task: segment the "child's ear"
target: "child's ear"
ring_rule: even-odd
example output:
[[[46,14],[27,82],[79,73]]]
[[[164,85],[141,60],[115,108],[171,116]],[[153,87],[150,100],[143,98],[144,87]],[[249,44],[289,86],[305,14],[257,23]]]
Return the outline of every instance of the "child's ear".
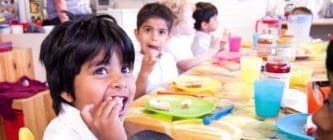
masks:
[[[137,40],[138,40],[138,36],[139,32],[138,34],[138,29],[134,29],[134,33]]]
[[[72,103],[73,102],[73,98],[70,94],[66,92],[62,92],[60,95],[63,99],[69,103]]]
[[[208,24],[207,22],[203,21],[201,24],[201,29],[204,30],[207,28]]]

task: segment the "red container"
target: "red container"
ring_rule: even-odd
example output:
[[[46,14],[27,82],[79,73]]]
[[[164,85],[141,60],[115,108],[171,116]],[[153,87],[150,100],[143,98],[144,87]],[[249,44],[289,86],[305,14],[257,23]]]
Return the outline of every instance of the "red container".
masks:
[[[4,119],[4,124],[5,132],[7,140],[18,140],[18,133],[20,128],[24,126],[23,117],[23,115],[22,111],[16,110],[14,110],[15,114],[15,119],[11,120]]]

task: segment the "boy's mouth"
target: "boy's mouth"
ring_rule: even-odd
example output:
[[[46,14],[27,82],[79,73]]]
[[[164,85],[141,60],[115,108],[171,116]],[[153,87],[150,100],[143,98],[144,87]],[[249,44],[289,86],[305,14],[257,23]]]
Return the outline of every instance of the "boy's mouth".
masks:
[[[148,48],[151,49],[159,51],[161,50],[159,46],[153,45],[147,45]]]
[[[124,96],[112,96],[113,100],[114,98],[115,100],[121,107],[120,111],[119,112],[119,116],[123,116],[125,114],[125,110],[127,106],[128,101],[128,97]]]

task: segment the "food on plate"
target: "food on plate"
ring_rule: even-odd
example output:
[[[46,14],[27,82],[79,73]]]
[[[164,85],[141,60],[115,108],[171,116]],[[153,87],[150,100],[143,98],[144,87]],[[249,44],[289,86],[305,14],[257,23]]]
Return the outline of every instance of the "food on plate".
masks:
[[[149,100],[149,106],[155,109],[165,111],[169,111],[170,109],[170,103],[168,101],[156,99],[154,98],[153,98]]]
[[[201,83],[203,82],[198,80],[200,79],[196,79],[194,78],[192,79],[187,79],[175,81],[173,81],[173,84],[180,86],[182,86],[188,88],[201,88],[203,83]]]
[[[258,41],[258,43],[263,44],[272,44],[274,39],[275,38],[271,35],[266,34],[264,35],[260,35]]]
[[[299,56],[307,56],[313,54],[314,54],[314,52],[308,48],[302,47],[298,47],[296,50],[296,55]]]
[[[316,126],[312,121],[312,115],[311,115],[307,117],[307,120],[305,126],[304,124],[305,133],[310,136],[314,136],[316,131]]]
[[[191,104],[192,106],[192,101],[188,99],[184,99],[181,103],[181,107],[182,109],[186,109],[190,108]]]

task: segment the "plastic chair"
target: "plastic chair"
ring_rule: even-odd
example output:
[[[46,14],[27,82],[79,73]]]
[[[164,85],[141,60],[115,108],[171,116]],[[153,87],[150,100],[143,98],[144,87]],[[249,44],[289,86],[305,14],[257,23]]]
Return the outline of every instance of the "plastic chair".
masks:
[[[19,129],[19,140],[35,140],[35,138],[33,134],[29,128],[23,127]]]

